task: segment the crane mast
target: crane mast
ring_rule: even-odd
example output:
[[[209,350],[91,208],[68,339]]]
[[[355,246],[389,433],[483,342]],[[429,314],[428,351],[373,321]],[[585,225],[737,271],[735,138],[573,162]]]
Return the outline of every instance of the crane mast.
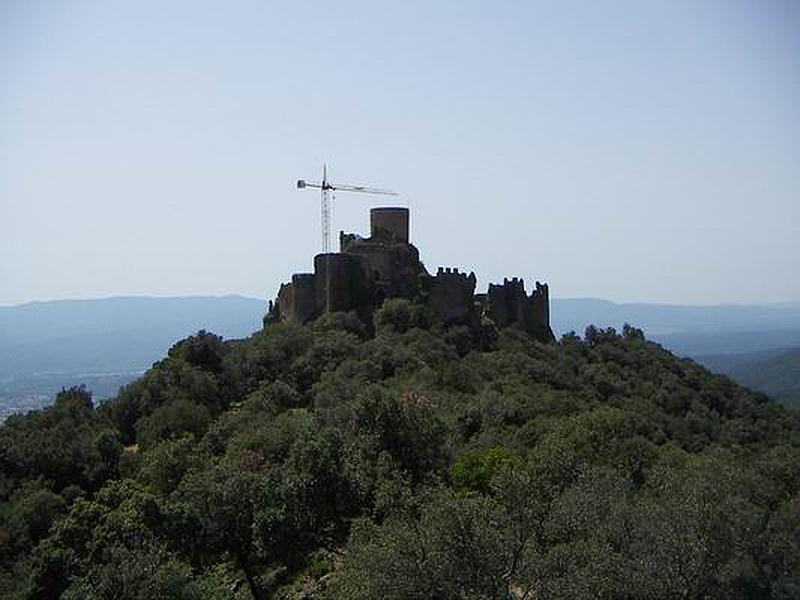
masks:
[[[327,172],[327,166],[323,165],[322,180],[318,182],[303,180],[297,180],[297,189],[320,189],[321,197],[321,222],[322,244],[322,252],[326,254],[330,252],[331,201],[335,198],[335,192],[340,191],[361,193],[379,195],[388,195],[395,196],[399,194],[389,190],[378,188],[373,188],[357,185],[348,185],[334,184],[328,181]]]

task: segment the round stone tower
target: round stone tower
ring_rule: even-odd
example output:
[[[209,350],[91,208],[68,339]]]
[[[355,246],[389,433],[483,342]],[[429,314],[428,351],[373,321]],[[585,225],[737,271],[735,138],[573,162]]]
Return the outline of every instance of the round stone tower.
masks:
[[[371,236],[377,238],[390,238],[403,243],[409,243],[409,209],[402,207],[380,207],[370,209],[370,216]]]

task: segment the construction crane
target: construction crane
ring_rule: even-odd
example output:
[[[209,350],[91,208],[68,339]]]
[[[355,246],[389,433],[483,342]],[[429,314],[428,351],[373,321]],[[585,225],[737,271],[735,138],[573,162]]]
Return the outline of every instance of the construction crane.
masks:
[[[357,185],[346,185],[334,184],[328,181],[327,176],[327,166],[323,165],[322,181],[318,182],[302,180],[297,180],[297,188],[300,189],[312,188],[321,190],[321,208],[322,252],[326,254],[330,252],[330,224],[331,202],[335,197],[335,192],[339,191],[364,193],[368,194],[397,196],[398,194],[390,190],[368,187]]]

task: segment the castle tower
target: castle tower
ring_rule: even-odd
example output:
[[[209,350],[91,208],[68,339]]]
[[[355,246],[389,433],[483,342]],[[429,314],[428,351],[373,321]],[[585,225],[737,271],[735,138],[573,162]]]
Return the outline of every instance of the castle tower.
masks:
[[[364,310],[372,306],[372,286],[366,275],[362,258],[356,255],[344,253],[317,254],[314,259],[316,302],[321,309],[321,313],[357,310]]]
[[[380,207],[370,209],[370,217],[371,237],[378,239],[386,238],[393,239],[403,243],[409,243],[409,209],[402,207]]]
[[[445,325],[477,323],[474,307],[474,294],[476,283],[476,277],[474,273],[467,274],[459,272],[458,268],[447,268],[439,267],[436,276],[430,278],[429,304],[432,310]]]

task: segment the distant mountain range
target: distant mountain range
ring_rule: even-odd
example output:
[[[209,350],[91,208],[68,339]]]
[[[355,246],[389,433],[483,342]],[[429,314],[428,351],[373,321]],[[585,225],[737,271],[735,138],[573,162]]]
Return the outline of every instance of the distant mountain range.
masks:
[[[19,407],[29,408],[46,401],[63,386],[84,383],[94,391],[96,399],[114,396],[119,386],[134,378],[166,353],[172,343],[203,328],[228,338],[247,337],[262,326],[262,318],[267,308],[266,301],[238,296],[218,297],[121,297],[92,300],[65,300],[0,307],[0,417]],[[679,355],[692,357],[712,369],[728,374],[736,380],[784,399],[800,376],[792,376],[791,358],[777,360],[785,351],[800,347],[800,303],[762,305],[681,306],[637,303],[621,304],[595,299],[555,299],[551,301],[551,323],[557,335],[572,331],[582,333],[588,324],[619,328],[626,322],[644,329],[647,335]],[[779,373],[765,382],[754,375],[762,371],[755,365],[761,360],[770,361],[770,373]],[[786,359],[788,372],[775,365]],[[777,389],[771,382],[783,382]]]

